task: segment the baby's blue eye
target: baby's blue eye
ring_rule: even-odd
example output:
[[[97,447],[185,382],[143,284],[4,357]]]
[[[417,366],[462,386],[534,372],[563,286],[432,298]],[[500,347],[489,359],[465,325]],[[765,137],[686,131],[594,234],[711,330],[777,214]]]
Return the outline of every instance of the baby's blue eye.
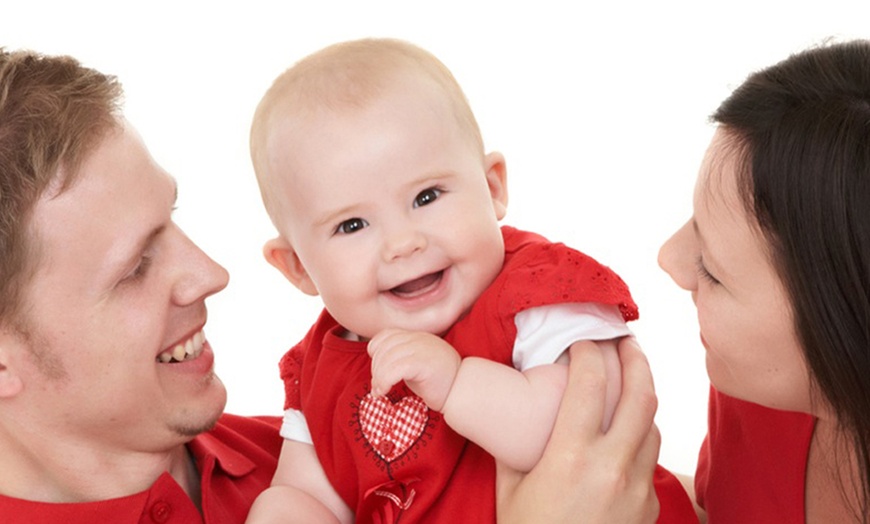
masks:
[[[435,188],[429,188],[419,193],[415,198],[414,203],[414,207],[421,207],[430,204],[439,198],[442,193],[442,190]]]
[[[343,234],[350,234],[361,230],[368,226],[368,224],[364,219],[358,218],[353,218],[344,221],[338,225],[336,229],[336,233]]]

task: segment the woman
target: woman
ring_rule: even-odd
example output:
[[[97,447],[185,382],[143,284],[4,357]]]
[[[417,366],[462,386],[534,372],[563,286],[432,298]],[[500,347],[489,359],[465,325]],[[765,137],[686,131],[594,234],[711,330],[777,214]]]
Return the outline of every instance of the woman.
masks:
[[[699,173],[694,200],[694,217],[663,245],[659,262],[679,286],[693,293],[711,382],[710,428],[700,455],[695,485],[700,518],[720,522],[869,522],[870,515],[870,41],[855,41],[810,49],[750,76],[715,112],[712,119],[719,125]],[[593,486],[594,478],[569,479],[545,461],[523,481],[510,480],[520,488],[501,498],[505,520],[522,504],[526,511],[544,510],[529,492],[548,492],[547,507],[553,521],[571,521],[578,507],[595,506],[591,500],[572,496]],[[626,494],[626,505],[642,507],[641,497]],[[620,483],[609,483],[609,498],[616,499]],[[617,515],[601,522],[637,522]],[[548,453],[555,455],[569,448],[553,445]],[[625,466],[626,478],[637,480],[630,469]]]

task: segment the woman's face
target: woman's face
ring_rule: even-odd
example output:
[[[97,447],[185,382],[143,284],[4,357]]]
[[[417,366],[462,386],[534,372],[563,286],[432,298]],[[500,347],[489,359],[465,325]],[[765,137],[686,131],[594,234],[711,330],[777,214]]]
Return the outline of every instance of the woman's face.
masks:
[[[737,189],[738,160],[733,135],[719,127],[708,149],[696,182],[693,217],[662,246],[659,255],[659,264],[679,286],[691,292],[698,313],[701,341],[706,351],[706,365],[711,382],[720,391],[731,396],[777,409],[811,412],[809,373],[795,331],[791,305],[782,283],[772,264],[768,245],[753,218],[748,217]]]

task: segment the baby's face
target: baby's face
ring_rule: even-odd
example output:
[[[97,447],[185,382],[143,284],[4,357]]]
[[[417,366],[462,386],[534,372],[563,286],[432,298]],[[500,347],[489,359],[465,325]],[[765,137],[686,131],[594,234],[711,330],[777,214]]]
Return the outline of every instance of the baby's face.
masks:
[[[483,157],[456,122],[446,101],[428,93],[433,89],[412,78],[391,88],[389,93],[361,108],[319,112],[300,125],[277,130],[277,145],[269,151],[271,165],[276,166],[283,180],[275,186],[284,205],[282,229],[330,313],[348,330],[367,339],[386,328],[400,328],[441,334],[463,315],[499,272],[503,261],[503,243],[498,223],[505,213],[506,197],[504,162],[499,154]]]

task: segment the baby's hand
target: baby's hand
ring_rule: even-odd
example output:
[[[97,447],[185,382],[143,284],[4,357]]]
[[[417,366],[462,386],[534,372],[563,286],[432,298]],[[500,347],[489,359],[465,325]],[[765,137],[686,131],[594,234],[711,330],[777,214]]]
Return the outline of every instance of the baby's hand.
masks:
[[[453,347],[438,336],[423,332],[414,332],[395,329],[387,329],[377,334],[368,344],[368,352],[372,359],[372,394],[376,396],[384,395],[399,381],[404,380],[410,389],[420,396],[430,409],[441,411],[450,391],[460,365],[461,358]]]

